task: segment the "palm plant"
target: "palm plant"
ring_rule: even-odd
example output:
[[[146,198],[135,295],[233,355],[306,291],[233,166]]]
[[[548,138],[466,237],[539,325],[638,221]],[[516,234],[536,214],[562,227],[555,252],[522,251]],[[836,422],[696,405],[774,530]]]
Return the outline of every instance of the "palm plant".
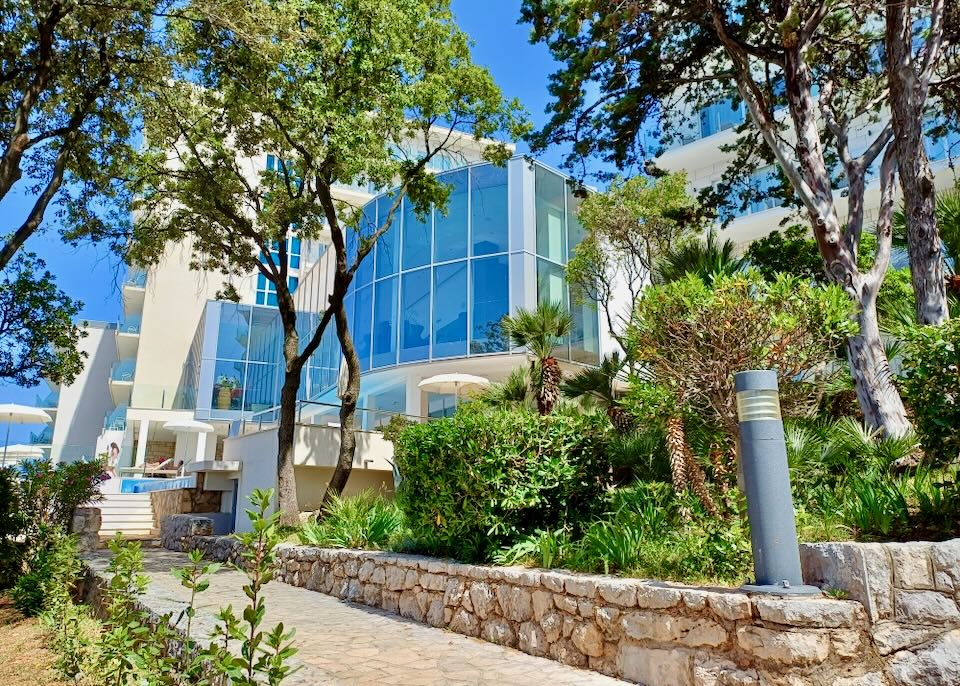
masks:
[[[634,421],[630,414],[621,407],[616,396],[615,384],[625,364],[619,353],[615,352],[603,359],[599,367],[587,367],[562,384],[561,391],[567,397],[593,403],[605,410],[614,428],[621,434],[628,434],[634,427]]]
[[[503,321],[503,329],[515,345],[526,348],[534,358],[531,364],[530,377],[536,399],[538,410],[541,415],[549,414],[559,400],[562,371],[558,362],[553,355],[554,350],[572,330],[573,322],[571,316],[559,302],[542,302],[533,311],[519,308],[514,315],[505,317]]]
[[[532,403],[528,371],[525,367],[517,367],[501,382],[491,384],[473,396],[470,401],[501,409],[513,409],[527,406]]]
[[[735,245],[728,239],[720,243],[715,232],[711,231],[704,242],[694,239],[671,247],[657,260],[653,273],[653,280],[658,283],[666,283],[680,280],[690,273],[700,277],[707,285],[711,285],[716,277],[722,275],[731,275],[745,268],[747,260],[735,254]]]

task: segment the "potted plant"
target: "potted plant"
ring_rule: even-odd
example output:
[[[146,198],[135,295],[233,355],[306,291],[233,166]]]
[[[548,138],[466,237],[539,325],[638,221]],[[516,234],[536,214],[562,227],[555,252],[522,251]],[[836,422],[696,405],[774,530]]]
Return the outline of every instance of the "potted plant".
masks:
[[[217,387],[216,400],[216,405],[217,409],[227,410],[231,409],[231,404],[234,391],[239,388],[239,381],[233,377],[226,375],[222,375],[217,378],[216,387]]]

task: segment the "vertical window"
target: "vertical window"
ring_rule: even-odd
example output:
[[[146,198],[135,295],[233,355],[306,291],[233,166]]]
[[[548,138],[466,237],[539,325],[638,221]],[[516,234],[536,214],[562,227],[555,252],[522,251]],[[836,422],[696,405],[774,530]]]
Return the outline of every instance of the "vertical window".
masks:
[[[417,218],[413,205],[406,197],[403,204],[402,241],[402,266],[404,270],[416,268],[428,264],[431,256],[432,222],[432,210],[428,212],[424,220]]]
[[[571,315],[573,322],[570,339],[570,352],[572,360],[593,365],[599,364],[599,332],[598,309],[595,302],[576,303],[570,293]]]
[[[242,404],[245,362],[217,360],[214,370],[215,372],[211,407],[215,410],[241,410]]]
[[[471,264],[472,273],[471,284],[471,332],[470,353],[500,352],[506,350],[505,339],[501,326],[502,319],[509,313],[509,273],[507,255],[473,260]]]
[[[536,242],[538,255],[560,263],[564,263],[566,244],[564,230],[565,214],[564,210],[565,194],[565,181],[561,176],[537,165],[535,171]]]
[[[402,319],[399,359],[401,363],[429,359],[430,328],[430,288],[431,270],[427,268],[403,274],[402,278],[400,315]]]
[[[541,259],[537,263],[537,297],[539,303],[552,302],[566,306],[566,287],[563,267]]]
[[[372,287],[367,286],[357,290],[355,304],[355,314],[353,328],[354,341],[357,353],[360,360],[361,370],[366,372],[370,367],[371,339],[372,296],[373,292]]]
[[[489,165],[476,166],[470,170],[471,182],[471,219],[472,255],[484,255],[508,251],[508,173],[506,168]]]
[[[442,265],[434,268],[433,342],[433,358],[465,355],[467,350],[467,266],[465,261]]]
[[[441,181],[453,186],[447,202],[446,214],[438,210],[434,210],[434,224],[435,228],[434,245],[434,262],[441,262],[463,258],[467,253],[467,236],[468,186],[468,170],[461,170],[442,175]]]
[[[373,349],[372,364],[373,368],[396,364],[397,360],[397,277],[392,277],[379,281],[375,285],[374,310],[372,340]]]
[[[377,226],[376,202],[371,202],[364,209],[361,216],[361,221],[358,234],[362,237],[368,237],[375,233]],[[368,284],[373,280],[374,262],[374,251],[369,251],[359,266],[355,276],[357,288]],[[354,234],[353,247],[350,264],[356,259],[359,241],[355,231],[350,231]]]
[[[276,366],[272,364],[256,364],[252,363],[247,366],[247,371],[243,396],[243,409],[247,411],[256,412],[268,409],[276,404],[278,395],[276,387]]]
[[[398,253],[400,233],[400,219],[401,213],[398,209],[393,215],[389,226],[383,235],[379,238],[375,249],[376,255],[375,278],[382,278],[396,273],[399,261]],[[378,229],[385,223],[394,200],[392,196],[386,195],[378,199]]]
[[[233,303],[221,303],[220,316],[217,340],[217,357],[238,360],[246,359],[247,346],[249,337],[250,307]]]
[[[567,184],[567,211],[568,233],[568,255],[572,257],[575,249],[583,240],[586,234],[584,229],[579,220],[577,213],[580,207],[581,199],[575,195],[571,186]]]
[[[249,360],[259,362],[278,362],[282,356],[281,346],[282,342],[282,333],[279,326],[279,313],[275,311],[261,308],[253,308],[249,336]]]
[[[427,393],[428,417],[435,418],[450,417],[455,413],[457,400],[454,394]]]

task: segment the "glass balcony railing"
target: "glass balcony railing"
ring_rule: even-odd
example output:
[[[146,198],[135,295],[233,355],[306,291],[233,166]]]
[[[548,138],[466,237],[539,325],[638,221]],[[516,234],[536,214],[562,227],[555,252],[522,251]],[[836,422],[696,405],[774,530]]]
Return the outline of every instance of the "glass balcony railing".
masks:
[[[141,330],[141,317],[137,316],[128,318],[118,323],[118,333],[123,334],[139,334]]]
[[[110,376],[111,380],[121,382],[133,382],[136,361],[132,359],[129,360],[122,360],[114,363],[112,367]]]
[[[139,288],[145,288],[146,285],[147,275],[145,271],[137,269],[130,269],[124,281],[124,286]]]
[[[52,391],[44,396],[38,395],[36,397],[35,406],[39,408],[46,409],[57,408],[59,401],[59,392],[55,391]]]
[[[53,436],[53,431],[52,427],[47,427],[37,433],[31,432],[30,435],[30,445],[47,445],[51,444]]]
[[[133,391],[129,406],[140,409],[196,409],[196,390],[191,393],[190,389],[182,388],[179,384],[161,385],[154,385],[142,383],[137,383]]]
[[[105,415],[104,426],[104,430],[125,430],[126,426],[126,414],[128,409],[126,405],[121,405]]]

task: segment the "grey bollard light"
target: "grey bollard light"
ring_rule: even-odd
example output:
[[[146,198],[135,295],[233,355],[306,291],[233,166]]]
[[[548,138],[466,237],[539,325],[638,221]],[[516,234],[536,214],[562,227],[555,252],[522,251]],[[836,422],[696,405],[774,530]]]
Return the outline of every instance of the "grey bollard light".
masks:
[[[740,456],[750,527],[756,583],[744,585],[743,591],[784,595],[811,595],[821,593],[818,588],[803,584],[783,424],[781,418],[776,371],[771,370],[751,370],[735,374],[736,405],[739,422]]]

